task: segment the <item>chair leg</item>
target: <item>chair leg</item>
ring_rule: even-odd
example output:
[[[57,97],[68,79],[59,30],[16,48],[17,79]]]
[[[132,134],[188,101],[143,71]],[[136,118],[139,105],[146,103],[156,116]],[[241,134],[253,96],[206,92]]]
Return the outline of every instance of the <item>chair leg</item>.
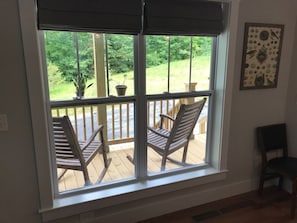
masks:
[[[106,150],[104,144],[102,147],[102,155],[104,163],[104,167],[96,182],[96,184],[101,182],[105,175],[107,171],[107,170],[109,167],[112,159],[111,158],[107,158]]]
[[[166,161],[166,157],[167,156],[163,155],[161,165],[161,171],[164,171],[165,169]]]
[[[87,167],[86,167],[82,170],[83,172],[83,174],[85,182],[85,186],[87,186],[91,184],[91,183],[88,172]]]
[[[297,190],[296,185],[297,187],[296,180],[294,180],[294,182],[292,184],[292,188],[291,203],[291,212],[290,210],[291,219],[294,219],[295,218],[296,206],[296,194]]]
[[[109,167],[112,159],[110,158],[108,158],[106,164],[105,162],[105,166],[98,178],[96,182],[96,184],[101,183],[101,182],[103,179],[107,171],[107,170]]]
[[[188,143],[184,148],[182,159],[182,160],[183,165],[186,161],[187,152],[188,148]]]
[[[279,177],[278,190],[281,190],[283,185],[283,176],[281,176]]]
[[[105,168],[109,165],[108,162],[108,160],[105,147],[103,144],[102,149],[102,154]]]
[[[59,180],[64,176],[67,170],[68,169],[63,169],[61,173],[59,174],[58,179]]]
[[[134,166],[135,162],[134,164],[134,158],[133,160],[132,156],[128,155],[126,157]]]
[[[264,182],[265,180],[264,179],[265,171],[264,172],[262,169],[259,183],[259,187],[258,194],[261,196],[263,193]]]

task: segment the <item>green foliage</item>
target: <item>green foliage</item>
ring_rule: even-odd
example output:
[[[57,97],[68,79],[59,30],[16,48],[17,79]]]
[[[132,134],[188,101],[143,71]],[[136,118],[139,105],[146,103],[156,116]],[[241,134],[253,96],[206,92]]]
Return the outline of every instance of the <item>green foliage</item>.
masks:
[[[146,67],[150,67],[166,63],[168,60],[169,44],[170,40],[170,61],[174,61],[188,59],[190,58],[191,41],[191,37],[177,36],[146,36]],[[209,55],[211,52],[211,46],[212,38],[208,37],[192,37],[192,57],[194,58],[198,56],[205,55]]]
[[[168,41],[166,37],[162,36],[147,36],[146,39],[146,66],[149,67],[150,67],[162,64],[166,62],[168,58]]]
[[[113,74],[119,73],[126,72],[133,70],[134,57],[133,56],[133,38],[132,36],[124,35],[118,35],[112,34],[114,35],[106,35],[106,37],[108,45],[108,59],[109,71]]]
[[[45,34],[45,42],[47,63],[54,64],[58,69],[63,77],[68,81],[72,81],[73,74],[78,73],[78,68],[77,64],[76,51],[74,37],[74,33],[70,32],[46,31]],[[80,72],[90,74],[94,74],[93,50],[92,37],[91,33],[78,33],[78,44],[80,68]]]
[[[65,79],[61,78],[61,73],[56,65],[52,64],[53,63],[48,63],[47,70],[48,80],[49,88],[51,89],[58,85],[59,85],[65,81],[63,80]]]

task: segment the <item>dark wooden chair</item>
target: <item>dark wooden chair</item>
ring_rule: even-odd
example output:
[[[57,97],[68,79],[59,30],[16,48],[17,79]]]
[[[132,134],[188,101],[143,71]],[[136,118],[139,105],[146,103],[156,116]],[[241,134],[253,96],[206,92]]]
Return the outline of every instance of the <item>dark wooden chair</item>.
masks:
[[[291,218],[295,217],[296,202],[297,180],[297,158],[288,156],[287,136],[286,131],[286,124],[284,123],[263,126],[256,128],[257,140],[258,146],[261,152],[262,160],[262,164],[260,176],[259,190],[259,194],[262,195],[263,191],[264,183],[267,180],[275,178],[279,178],[279,188],[281,189],[283,182],[283,178],[285,177],[291,181],[292,188],[291,199],[291,208],[290,212]],[[278,154],[277,150],[281,151],[281,155],[270,159],[268,158],[268,154],[275,151],[274,155]]]
[[[61,179],[68,169],[82,171],[85,182],[85,186],[91,184],[87,167],[88,165],[100,151],[103,157],[104,166],[100,174],[96,183],[100,183],[105,175],[111,161],[111,158],[107,158],[103,134],[103,126],[101,125],[96,129],[87,141],[78,141],[78,140],[68,116],[64,116],[62,117],[53,117],[54,143],[55,143],[56,161],[57,167],[63,169],[62,173],[58,177],[59,181]],[[100,137],[100,140],[97,140],[98,133]]]
[[[161,171],[165,170],[166,161],[167,159],[175,163],[182,165],[186,165],[186,160],[188,145],[194,128],[197,121],[207,99],[205,98],[197,102],[190,104],[182,104],[178,113],[175,119],[169,116],[164,114],[160,114],[161,119],[159,128],[154,129],[148,126],[147,145],[150,147],[157,153],[162,156],[161,167]],[[183,153],[182,160],[180,161],[175,160],[169,157],[169,155],[182,148],[183,148]],[[164,119],[167,119],[173,122],[171,130],[163,128]]]

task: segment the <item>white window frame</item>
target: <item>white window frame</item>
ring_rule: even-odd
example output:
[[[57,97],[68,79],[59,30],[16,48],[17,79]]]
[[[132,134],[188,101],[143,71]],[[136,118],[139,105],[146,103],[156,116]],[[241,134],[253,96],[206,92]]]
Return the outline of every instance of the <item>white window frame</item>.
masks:
[[[215,93],[213,97],[213,108],[217,111],[214,116],[212,122],[212,135],[217,136],[212,139],[210,144],[211,152],[210,157],[211,165],[207,168],[194,171],[165,176],[141,181],[132,181],[119,187],[102,189],[99,192],[95,187],[88,190],[83,190],[69,196],[61,196],[55,199],[54,194],[52,178],[52,172],[50,166],[50,141],[48,138],[48,116],[49,101],[46,97],[43,77],[41,73],[45,72],[42,63],[36,19],[35,5],[34,0],[26,1],[19,0],[19,6],[21,30],[23,42],[25,63],[32,121],[32,125],[36,155],[36,164],[40,194],[40,211],[45,221],[56,219],[73,215],[80,214],[82,206],[85,211],[108,207],[146,198],[156,195],[160,195],[166,193],[216,181],[225,179],[227,171],[227,161],[229,130],[233,76],[227,74],[235,72],[228,70],[228,67],[234,67],[234,60],[228,55],[234,55],[235,50],[235,46],[230,44],[235,42],[236,32],[231,32],[231,28],[235,30],[238,15],[239,1],[235,0],[229,5],[232,6],[230,23],[225,32],[218,37],[216,67]],[[129,192],[134,192],[134,196],[130,196]],[[143,141],[140,137],[138,142]],[[85,205],[87,201],[89,205]],[[157,188],[154,190],[147,190]]]

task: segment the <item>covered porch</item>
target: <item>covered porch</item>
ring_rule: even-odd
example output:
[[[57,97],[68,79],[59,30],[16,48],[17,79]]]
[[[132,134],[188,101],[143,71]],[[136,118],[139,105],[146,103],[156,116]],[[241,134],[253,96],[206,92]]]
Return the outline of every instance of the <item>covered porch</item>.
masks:
[[[112,158],[112,161],[102,182],[103,183],[125,179],[134,177],[134,167],[132,163],[127,159],[127,155],[133,156],[134,145],[131,141],[131,143],[127,143],[112,145],[110,146],[110,150],[107,157]],[[189,146],[187,158],[187,164],[195,164],[195,165],[204,163],[205,155],[205,151],[206,133],[195,135],[193,139],[190,141]],[[64,176],[59,180],[58,187],[60,192],[69,190],[79,188],[84,186],[84,180],[83,175],[81,171],[68,170]],[[90,177],[92,182],[95,182],[99,175],[103,167],[102,155],[98,154],[92,162],[88,165],[88,169]],[[152,149],[148,148],[148,173],[156,173],[160,171],[161,163],[161,156],[154,152]],[[166,170],[182,167],[170,161],[167,161],[166,166]],[[182,156],[182,152],[181,150],[172,154],[171,157],[180,160]],[[58,171],[62,171],[59,168]]]
[[[108,157],[113,159],[101,183],[111,182],[134,177],[134,165],[127,159],[127,155],[133,157],[134,149],[134,110],[133,102],[122,102],[110,104],[102,104],[84,105],[84,100],[74,101],[69,104],[65,103],[65,101],[52,103],[52,116],[69,116],[78,140],[86,140],[99,123],[104,126],[104,136],[106,144],[108,147]],[[193,132],[192,138],[190,141],[187,156],[186,163],[198,165],[204,163],[206,147],[206,136],[208,105],[205,104]],[[180,108],[181,104],[194,102],[194,98],[188,98],[184,99],[171,99],[148,101],[147,110],[147,118],[148,126],[156,127],[160,125],[160,114],[166,114],[170,116],[175,117]],[[84,186],[84,179],[81,171],[68,170],[64,176],[58,181],[58,188],[60,192],[69,190],[79,188]],[[161,166],[161,156],[148,147],[147,160],[148,173],[159,173]],[[102,155],[98,154],[88,166],[88,170],[91,182],[95,182],[104,166]],[[166,164],[166,170],[182,167],[168,160]],[[181,160],[182,154],[182,150],[172,153],[170,157],[177,160]],[[163,122],[163,128],[172,129],[172,122]],[[62,170],[58,168],[58,175]]]

